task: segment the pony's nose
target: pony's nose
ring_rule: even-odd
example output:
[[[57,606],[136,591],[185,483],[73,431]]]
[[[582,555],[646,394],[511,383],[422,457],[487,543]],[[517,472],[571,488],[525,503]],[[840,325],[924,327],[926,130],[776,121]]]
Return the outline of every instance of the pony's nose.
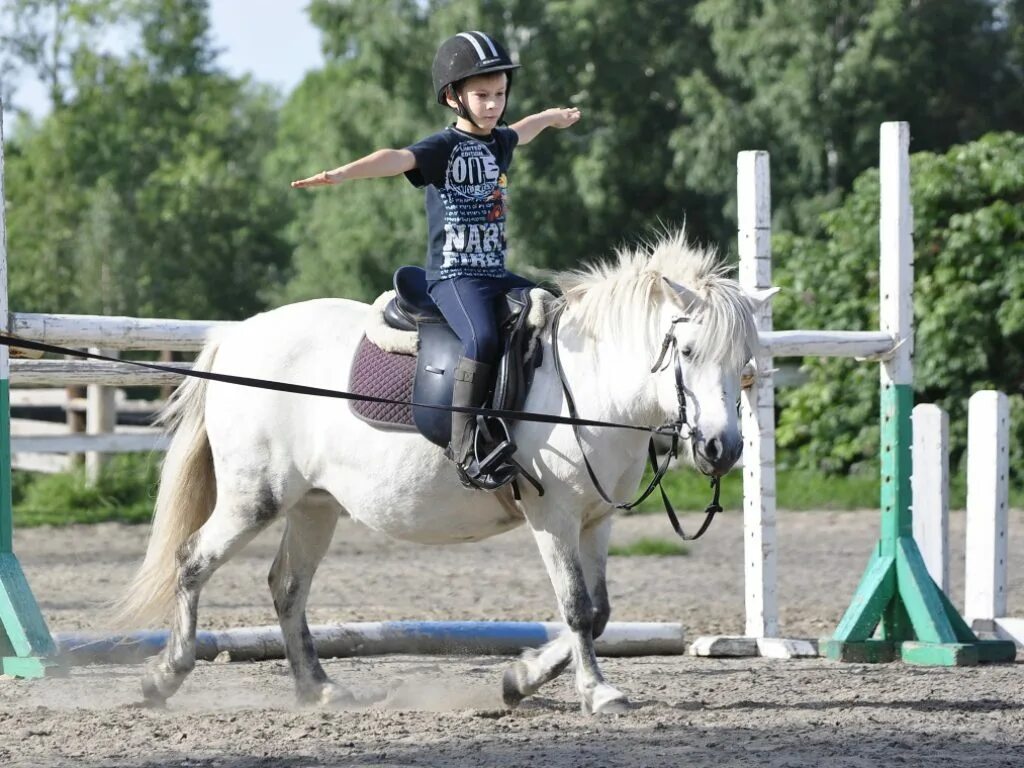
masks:
[[[718,437],[711,437],[700,444],[697,451],[699,458],[704,466],[705,471],[709,470],[713,474],[724,474],[736,463],[742,448],[742,442],[738,440],[725,440]]]

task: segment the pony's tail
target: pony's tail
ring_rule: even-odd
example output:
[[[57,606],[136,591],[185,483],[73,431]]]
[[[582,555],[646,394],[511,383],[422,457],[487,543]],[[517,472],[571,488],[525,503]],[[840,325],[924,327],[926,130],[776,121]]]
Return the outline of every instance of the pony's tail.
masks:
[[[206,379],[187,378],[174,394],[157,419],[173,436],[163,462],[147,551],[143,562],[123,594],[112,606],[112,623],[115,628],[141,627],[164,624],[169,616],[176,597],[178,553],[189,538],[209,518],[216,500],[216,482],[211,450],[205,424]],[[214,337],[205,346],[193,366],[194,370],[210,371],[220,343]]]

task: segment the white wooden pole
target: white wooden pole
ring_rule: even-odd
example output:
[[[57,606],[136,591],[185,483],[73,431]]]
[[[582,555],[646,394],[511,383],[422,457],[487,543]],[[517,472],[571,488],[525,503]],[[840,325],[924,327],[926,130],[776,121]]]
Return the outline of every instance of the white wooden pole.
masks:
[[[965,575],[965,617],[970,621],[990,622],[1007,614],[1006,576],[1007,566],[1009,404],[1005,394],[994,391],[978,391],[969,399],[967,501]]]
[[[755,359],[758,372],[752,385],[743,391],[741,413],[743,434],[744,542],[746,636],[756,638],[777,637],[779,633],[776,572],[776,494],[773,360],[763,349]],[[762,151],[740,152],[737,158],[739,278],[743,287],[751,290],[771,288],[771,207],[769,154]],[[759,332],[770,332],[772,328],[771,303],[766,303],[760,310],[756,319]]]
[[[914,407],[912,414],[912,477],[913,533],[930,575],[943,592],[949,593],[949,417],[938,405],[922,404]]]
[[[116,427],[116,388],[94,384],[87,387],[86,402],[86,433],[90,435],[102,435],[115,433]],[[85,471],[87,484],[94,485],[98,482],[103,467],[107,459],[107,454],[97,451],[90,451],[85,454]],[[111,349],[91,348],[90,352],[107,356],[116,356],[117,352]]]

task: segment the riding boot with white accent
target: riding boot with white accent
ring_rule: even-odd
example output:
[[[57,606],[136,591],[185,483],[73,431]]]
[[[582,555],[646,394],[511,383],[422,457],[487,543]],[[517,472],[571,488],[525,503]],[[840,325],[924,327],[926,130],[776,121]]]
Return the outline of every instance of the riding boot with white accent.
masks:
[[[505,462],[495,467],[488,467],[482,472],[476,453],[477,431],[476,414],[452,411],[452,427],[448,455],[456,463],[461,481],[467,486],[487,490],[494,490],[510,482],[518,472],[518,468]],[[487,397],[492,366],[466,357],[461,357],[455,370],[452,405],[458,407],[479,407],[484,405]]]

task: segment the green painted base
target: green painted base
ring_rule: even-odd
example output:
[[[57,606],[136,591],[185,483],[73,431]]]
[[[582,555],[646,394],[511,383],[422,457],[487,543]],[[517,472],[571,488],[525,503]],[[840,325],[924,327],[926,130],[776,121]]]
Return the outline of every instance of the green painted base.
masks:
[[[823,637],[819,642],[819,655],[835,661],[858,663],[887,663],[895,660],[898,650],[895,643],[881,640],[868,640],[861,642],[843,642]]]
[[[0,660],[0,672],[5,675],[22,678],[33,679],[48,677],[63,677],[69,674],[68,667],[51,658],[27,657],[5,657]]]
[[[3,673],[23,677],[37,677],[47,674],[53,674],[53,669],[59,666],[56,657],[56,650],[48,629],[29,587],[17,558],[11,552],[0,552],[0,655]]]
[[[835,661],[874,663],[885,663],[899,658],[907,664],[943,666],[964,666],[987,662],[1014,662],[1017,650],[1011,641],[980,641],[929,575],[914,540],[909,536],[899,536],[885,548],[881,544],[868,566],[850,606],[832,637],[823,639],[820,643],[821,654]],[[884,549],[892,550],[893,554],[882,554]]]
[[[956,643],[944,644],[907,641],[898,643],[882,640],[869,640],[861,642],[842,642],[831,639],[822,639],[819,644],[821,655],[835,661],[858,663],[890,663],[898,658],[907,664],[929,666],[971,666],[981,663],[1011,663],[1015,661],[1016,647],[1012,641],[989,641],[981,640],[971,643]]]

